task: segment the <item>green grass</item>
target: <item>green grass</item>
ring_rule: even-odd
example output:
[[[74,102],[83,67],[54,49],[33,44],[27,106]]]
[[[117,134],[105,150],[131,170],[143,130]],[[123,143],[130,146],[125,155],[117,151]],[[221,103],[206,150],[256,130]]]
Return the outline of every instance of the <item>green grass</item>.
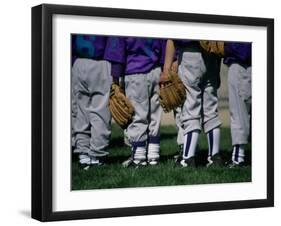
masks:
[[[112,135],[109,149],[110,153],[106,165],[99,167],[93,167],[86,171],[80,168],[77,157],[73,155],[72,170],[72,190],[95,189],[116,188],[154,186],[171,186],[178,185],[201,184],[222,183],[251,182],[250,152],[251,146],[247,147],[246,152],[248,166],[240,168],[230,169],[224,167],[208,168],[205,167],[208,148],[207,139],[204,133],[201,133],[197,152],[196,161],[198,167],[194,168],[181,168],[174,164],[173,157],[177,152],[176,135],[177,135],[175,126],[161,126],[161,155],[160,164],[156,166],[150,166],[138,169],[130,168],[123,168],[121,164],[124,161],[130,156],[130,149],[123,144],[123,133],[121,129],[115,125],[113,125]],[[231,154],[230,150],[231,144],[230,133],[229,129],[223,128],[221,131],[221,152],[222,158],[226,161],[230,159]]]

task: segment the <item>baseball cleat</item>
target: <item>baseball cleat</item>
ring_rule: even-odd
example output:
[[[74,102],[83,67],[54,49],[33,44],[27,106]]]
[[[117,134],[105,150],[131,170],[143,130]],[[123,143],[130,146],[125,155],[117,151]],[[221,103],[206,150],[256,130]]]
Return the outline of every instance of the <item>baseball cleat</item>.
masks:
[[[177,154],[173,156],[175,163],[179,163],[182,159],[183,151],[182,152],[183,148],[183,145],[179,145],[178,147],[179,149],[178,150],[178,154]]]
[[[158,159],[150,159],[152,160],[148,160],[148,164],[152,166],[157,165],[158,165],[159,161]]]
[[[179,155],[175,155],[174,158],[174,162],[176,163],[180,163],[180,162],[182,159],[182,154],[177,154]]]
[[[144,160],[139,161],[135,162],[137,161],[133,161],[133,167],[137,169],[137,168],[141,168],[147,166],[147,162]]]
[[[245,163],[243,162],[237,162],[230,160],[232,161],[226,162],[226,166],[229,168],[237,168],[245,166]]]
[[[81,168],[86,171],[90,168],[90,165],[81,165]]]
[[[130,158],[122,163],[122,166],[125,168],[127,168],[131,163],[132,165],[133,159],[131,156]]]
[[[207,162],[206,167],[219,167],[223,166],[223,162],[220,155],[218,154],[213,155],[215,156],[209,156],[208,159],[208,164]]]
[[[182,159],[179,163],[181,167],[185,168],[188,167],[193,167],[197,166],[195,164],[195,158],[193,157],[191,157],[187,159]]]
[[[130,167],[138,169],[137,168],[145,167],[147,164],[148,163],[144,160],[134,160],[131,156],[130,158],[122,163],[122,165],[124,168],[128,168]]]
[[[99,166],[104,165],[104,162],[102,160],[95,157],[91,157],[85,154],[80,154],[79,157],[79,162],[82,169],[87,170],[91,167],[89,166]]]

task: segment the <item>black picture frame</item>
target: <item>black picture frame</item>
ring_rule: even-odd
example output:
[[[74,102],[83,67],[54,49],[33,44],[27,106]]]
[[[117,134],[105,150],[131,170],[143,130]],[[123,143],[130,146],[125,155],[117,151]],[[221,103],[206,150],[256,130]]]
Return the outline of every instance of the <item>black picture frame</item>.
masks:
[[[141,215],[203,211],[237,209],[247,208],[268,207],[274,206],[274,20],[266,18],[209,15],[171,12],[149,11],[125,9],[88,7],[78,6],[55,5],[43,4],[32,8],[32,218],[42,221],[71,220],[75,219],[98,218],[130,216]],[[178,204],[122,208],[95,209],[91,210],[77,210],[61,212],[53,212],[52,207],[52,128],[53,93],[52,64],[52,19],[54,14],[90,16],[117,18],[139,19],[188,22],[220,24],[229,25],[242,25],[262,27],[267,28],[267,141],[267,199],[203,203],[187,204]]]

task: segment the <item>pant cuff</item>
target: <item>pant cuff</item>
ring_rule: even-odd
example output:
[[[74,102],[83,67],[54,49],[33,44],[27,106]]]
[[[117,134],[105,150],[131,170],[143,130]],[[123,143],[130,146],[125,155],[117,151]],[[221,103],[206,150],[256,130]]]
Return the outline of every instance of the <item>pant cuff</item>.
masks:
[[[90,150],[88,149],[81,149],[75,148],[73,151],[73,153],[86,154],[88,154]]]
[[[232,146],[239,145],[245,145],[249,143],[248,140],[241,140],[237,141],[237,139],[232,141]]]
[[[201,128],[199,123],[197,124],[198,123],[195,124],[194,122],[194,125],[190,125],[186,126],[187,127],[183,130],[183,134],[186,134],[190,132],[198,130],[199,131],[201,131]]]
[[[148,139],[148,143],[153,144],[159,144],[160,142],[160,136],[149,136]]]
[[[232,129],[231,132],[232,143],[233,147],[235,145],[245,144],[249,143],[249,133],[246,133],[238,129]]]
[[[137,142],[132,142],[132,145],[134,148],[139,147],[145,147],[146,146],[146,142],[144,141],[139,141]]]
[[[197,132],[200,134],[201,130],[199,129],[195,129],[190,131],[187,133]],[[186,133],[184,133],[184,135],[188,134]]]
[[[88,153],[89,156],[100,157],[107,156],[109,153],[107,151],[103,150],[97,150],[99,151],[94,150],[90,150]]]
[[[207,133],[216,128],[220,127],[222,123],[221,122],[218,117],[214,117],[216,118],[211,119],[203,124],[205,134],[206,133]]]

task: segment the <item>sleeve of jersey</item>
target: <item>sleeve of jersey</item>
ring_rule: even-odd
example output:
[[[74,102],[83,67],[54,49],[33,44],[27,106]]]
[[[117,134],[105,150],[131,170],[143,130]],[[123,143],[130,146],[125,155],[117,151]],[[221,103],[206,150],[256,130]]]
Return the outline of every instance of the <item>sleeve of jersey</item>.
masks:
[[[249,61],[247,60],[251,59],[251,52],[252,48],[251,47],[251,43],[245,43],[231,42],[227,42],[229,43],[225,43],[225,47],[224,49],[226,58],[227,57],[235,57],[241,61],[244,62]]]
[[[162,68],[165,62],[165,58],[166,48],[166,44],[167,40],[161,40],[161,49],[160,64]]]
[[[111,73],[113,77],[117,78],[121,76],[124,71],[126,63],[126,47],[125,38],[119,37],[109,37],[107,40],[107,42],[104,55],[104,59],[110,62],[111,62]]]

